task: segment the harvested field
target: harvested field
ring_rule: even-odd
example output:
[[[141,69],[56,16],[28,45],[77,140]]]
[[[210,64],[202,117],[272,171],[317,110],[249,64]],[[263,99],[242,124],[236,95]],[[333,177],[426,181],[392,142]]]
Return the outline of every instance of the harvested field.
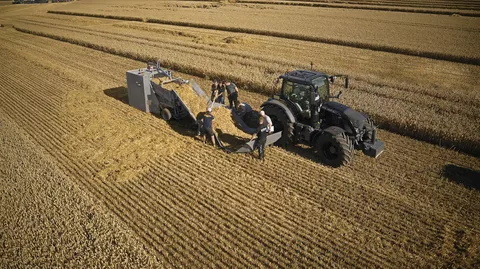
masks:
[[[80,15],[142,21],[165,24],[272,36],[355,47],[380,51],[391,52],[466,63],[480,64],[478,35],[480,18],[474,17],[462,17],[438,15],[371,11],[367,10],[331,9],[320,9],[305,7],[233,4],[222,5],[216,8],[179,8],[169,6],[171,2],[146,2],[142,4],[130,5],[127,1],[122,5],[119,1],[101,3],[79,2],[59,7],[52,7],[52,11]],[[157,16],[161,11],[162,17]]]
[[[396,1],[398,0],[390,1],[342,1],[312,0],[307,1],[301,0],[238,0],[236,3],[260,4],[296,6],[301,6],[317,8],[342,8],[368,10],[389,11],[398,12],[417,13],[470,16],[477,17],[479,16],[480,4],[474,1],[453,1],[449,0],[443,1]]]
[[[266,162],[261,167],[257,161],[246,155],[230,155],[217,151],[171,129],[164,121],[136,110],[104,93],[105,89],[117,88],[123,85],[122,73],[143,64],[73,45],[2,29],[0,55],[6,60],[2,70],[0,89],[4,97],[0,101],[1,109],[51,155],[56,164],[76,184],[118,216],[164,266],[202,267],[209,265],[244,267],[319,267],[361,267],[368,266],[393,267],[455,264],[469,267],[478,261],[479,192],[450,181],[441,175],[445,167],[478,170],[480,166],[478,159],[382,131],[379,135],[387,142],[388,150],[377,161],[359,155],[352,167],[332,169],[313,162],[302,148],[292,149],[296,154],[277,148],[269,148]],[[105,165],[70,154],[72,139],[88,144],[89,137],[75,136],[81,126],[100,124],[102,119],[89,116],[89,109],[78,109],[63,105],[72,98],[81,103],[87,102],[108,110],[112,118],[125,119],[122,126],[113,126],[116,130],[136,128],[146,134],[152,132],[156,135],[150,146],[160,143],[167,137],[174,138],[176,146],[184,149],[168,155],[146,152],[150,157],[144,165],[146,169],[127,180],[117,181],[97,176]],[[37,101],[21,110],[17,109],[20,103],[35,97]],[[23,79],[24,66],[30,66],[28,73],[37,76],[27,81]],[[260,97],[245,93],[244,98],[252,103]],[[36,91],[29,91],[31,81],[35,81]],[[226,167],[231,174],[225,176]],[[54,45],[57,51],[49,50]]]
[[[164,66],[199,76],[214,78],[231,78],[244,89],[271,94],[274,79],[288,69],[308,67],[304,64],[311,61],[311,51],[331,51],[332,54],[327,54],[312,62],[324,71],[333,74],[344,73],[353,77],[351,87],[342,98],[343,102],[372,116],[377,124],[383,128],[408,136],[478,155],[480,154],[480,141],[476,134],[480,127],[479,115],[480,93],[475,89],[480,88],[479,78],[480,70],[479,66],[445,62],[381,52],[374,52],[301,41],[291,41],[271,37],[251,36],[251,42],[239,44],[227,44],[221,41],[230,35],[226,32],[194,29],[190,28],[153,26],[143,23],[124,23],[112,21],[113,25],[97,26],[97,18],[93,23],[94,28],[73,26],[79,23],[87,25],[89,18],[74,17],[74,22],[65,21],[65,16],[53,15],[37,18],[19,19],[15,24],[19,30],[60,40],[143,61],[160,60]],[[303,52],[295,51],[296,47],[309,48]],[[464,118],[469,118],[470,124],[464,124]],[[342,55],[338,59],[331,55]],[[229,61],[224,61],[227,54]],[[459,106],[458,101],[465,105]]]
[[[26,267],[34,263],[44,267],[67,266],[75,262],[86,267],[164,267],[279,268],[451,267],[474,268],[480,264],[480,187],[478,183],[480,162],[478,158],[380,129],[378,135],[386,144],[386,151],[376,160],[357,153],[353,165],[335,169],[317,163],[310,150],[302,146],[286,148],[268,147],[265,162],[260,163],[251,155],[228,154],[201,143],[186,129],[130,107],[126,99],[125,71],[146,66],[143,61],[161,59],[164,65],[179,71],[176,76],[195,80],[208,91],[211,78],[233,78],[240,86],[240,99],[257,108],[271,91],[271,81],[288,68],[308,67],[311,51],[331,51],[313,60],[316,67],[324,66],[329,73],[347,73],[352,75],[352,88],[345,91],[343,102],[374,115],[375,119],[385,124],[405,121],[405,129],[421,135],[440,133],[438,115],[450,119],[441,140],[468,138],[476,142],[464,145],[474,148],[478,139],[459,122],[469,121],[475,134],[478,130],[478,66],[287,39],[201,29],[49,14],[42,10],[27,14],[13,8],[15,16],[0,15],[0,23],[11,24],[29,34],[5,27],[0,28],[0,141],[0,204],[9,210],[0,214],[2,244],[0,263],[3,267]],[[24,212],[14,207],[21,200],[27,209],[36,201],[47,206],[19,217]],[[32,201],[14,196],[16,192],[32,194]],[[84,256],[69,259],[76,249],[84,250]],[[33,217],[46,225],[27,225]],[[61,5],[68,10],[84,1]],[[32,233],[15,235],[23,226]],[[52,256],[55,247],[66,251]],[[218,118],[228,116],[223,109]],[[41,241],[30,234],[40,235]]]
[[[142,268],[160,266],[132,232],[115,216],[87,192],[81,190],[55,165],[55,161],[36,143],[14,122],[0,110],[0,205],[2,209],[0,216],[0,236],[2,243],[0,254],[0,265],[4,268],[49,267],[108,267],[113,264],[127,268],[134,264]]]

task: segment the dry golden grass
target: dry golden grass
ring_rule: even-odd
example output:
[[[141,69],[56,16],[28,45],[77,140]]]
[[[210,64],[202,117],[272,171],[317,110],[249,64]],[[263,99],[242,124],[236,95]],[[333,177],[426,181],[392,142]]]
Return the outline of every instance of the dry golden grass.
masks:
[[[47,151],[58,166],[73,182],[92,194],[96,202],[102,203],[122,220],[165,267],[307,267],[380,267],[387,268],[410,267],[472,267],[480,261],[478,230],[480,206],[478,189],[469,189],[452,181],[469,183],[461,180],[461,172],[480,170],[480,160],[475,158],[383,131],[379,135],[388,143],[387,151],[377,160],[358,155],[353,166],[334,169],[315,163],[307,150],[292,147],[289,152],[275,147],[267,149],[267,160],[261,164],[249,155],[226,154],[196,141],[189,135],[177,132],[162,120],[137,110],[120,101],[106,90],[124,87],[125,70],[137,68],[144,63],[65,43],[0,28],[0,56],[5,60],[0,73],[0,109],[29,135],[35,143]],[[75,133],[85,125],[100,125],[103,118],[90,117],[93,111],[65,106],[72,98],[79,104],[89,103],[109,110],[105,114],[118,119],[124,124],[111,127],[121,133],[122,129],[143,131],[147,135],[154,131],[157,140],[146,142],[153,146],[167,138],[175,138],[176,147],[182,148],[173,154],[156,156],[154,152],[145,152],[151,157],[144,165],[147,169],[124,181],[111,180],[97,176],[104,166],[91,160],[79,158],[70,153],[70,141],[88,144],[91,139],[104,131],[100,129],[88,136],[75,137]],[[242,92],[246,102],[255,103],[264,96]],[[205,89],[210,82],[198,79]]]
[[[476,89],[480,87],[478,74],[480,70],[478,66],[460,64],[335,46],[319,45],[314,43],[256,36],[245,37],[239,36],[247,41],[240,44],[228,43],[224,40],[232,37],[226,32],[194,29],[181,27],[166,27],[137,23],[120,23],[114,20],[113,25],[98,26],[95,18],[94,27],[73,28],[68,21],[57,21],[65,16],[49,15],[45,17],[20,19],[14,23],[19,29],[143,61],[160,59],[163,65],[191,74],[206,77],[232,78],[245,89],[268,94],[272,93],[272,83],[278,75],[291,68],[306,68],[305,64],[311,61],[311,51],[329,51],[329,54],[319,56],[314,62],[315,66],[331,74],[346,73],[353,77],[350,90],[346,90],[342,98],[343,102],[372,116],[380,127],[409,136],[474,154],[480,154],[480,139],[476,134],[480,128],[479,110],[480,94]],[[86,25],[89,19],[75,17],[75,24],[79,20]],[[309,48],[303,51],[296,50],[297,47]]]
[[[214,129],[219,136],[220,140],[227,136],[231,136],[235,138],[234,140],[230,139],[224,141],[225,146],[234,146],[245,143],[245,139],[250,137],[252,137],[241,130],[237,128],[231,114],[231,111],[225,107],[221,106],[212,109],[212,114],[215,118],[214,125]],[[189,84],[184,84],[180,85],[175,83],[164,84],[165,88],[176,91],[184,103],[186,104],[197,120],[202,117],[208,108],[206,99],[202,98],[197,95]],[[209,94],[209,90],[207,87],[205,91],[208,96]],[[159,78],[153,80],[158,84],[156,81],[160,82]]]
[[[360,48],[405,54],[445,60],[476,64],[480,64],[480,43],[478,39],[480,17],[462,17],[360,10],[342,9],[327,9],[303,7],[273,6],[257,6],[229,4],[212,9],[182,8],[169,7],[169,2],[157,2],[145,1],[132,5],[127,1],[106,2],[102,4],[84,1],[51,9],[56,12],[72,12],[79,15],[88,15],[129,20],[147,21],[157,23],[257,34],[349,46]]]
[[[472,1],[468,2],[461,2],[448,0],[446,1],[435,1],[431,2],[421,1],[343,1],[314,0],[237,0],[236,3],[261,4],[296,6],[301,6],[323,8],[336,8],[357,9],[366,10],[389,11],[399,12],[418,13],[467,16],[478,17],[480,16],[480,5],[477,3]]]
[[[20,126],[10,119],[5,113],[3,104],[0,111],[0,205],[2,209],[0,215],[0,236],[2,244],[0,251],[0,264],[2,268],[63,268],[76,267],[89,268],[98,267],[151,268],[159,265],[131,230],[89,193],[82,190],[56,166],[56,160],[47,154],[43,148],[31,140],[30,134],[25,134]],[[2,90],[6,87],[2,79]]]

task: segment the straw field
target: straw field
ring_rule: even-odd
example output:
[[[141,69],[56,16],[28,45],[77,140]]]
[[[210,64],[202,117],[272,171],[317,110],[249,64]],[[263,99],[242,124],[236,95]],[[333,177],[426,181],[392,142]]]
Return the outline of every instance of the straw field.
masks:
[[[480,158],[434,145],[449,140],[455,146],[479,147],[477,138],[468,130],[478,131],[478,66],[474,65],[290,39],[203,29],[52,14],[46,13],[53,5],[35,11],[30,7],[0,16],[0,73],[0,202],[3,210],[0,214],[0,267],[61,267],[200,268],[209,267],[232,268],[356,268],[451,267],[474,268],[480,264],[480,195],[478,182]],[[381,128],[378,134],[388,147],[378,160],[358,154],[351,166],[334,169],[317,163],[310,150],[301,146],[286,148],[268,147],[265,162],[259,162],[251,155],[228,154],[198,141],[194,132],[178,123],[171,123],[129,107],[124,72],[145,66],[144,61],[160,59],[180,77],[195,80],[208,92],[211,77],[233,78],[240,87],[240,99],[257,108],[272,90],[272,79],[290,68],[307,68],[312,60],[316,68],[332,73],[346,73],[352,75],[352,88],[344,91],[343,102],[372,114],[377,122],[408,137]],[[432,144],[414,138],[428,135],[443,135]],[[80,5],[82,1],[58,6],[66,9]],[[330,51],[312,59],[310,52]],[[472,126],[464,128],[459,122],[468,121]],[[409,68],[397,68],[399,62]]]
[[[246,4],[220,5],[213,8],[196,8],[197,2],[193,2],[193,8],[188,8],[189,2],[180,2],[182,6],[177,7],[169,1],[161,2],[138,2],[134,5],[124,2],[105,2],[101,3],[84,1],[69,5],[52,7],[51,12],[88,16],[103,17],[191,27],[270,36],[347,46],[373,50],[398,53],[466,63],[480,63],[479,46],[478,39],[474,37],[478,31],[479,17],[448,16],[442,15],[389,12],[376,12],[367,10],[335,9],[328,9],[293,6],[250,5]]]
[[[125,22],[70,16],[49,14],[41,17],[18,19],[15,23],[16,29],[72,43],[142,61],[160,60],[164,66],[194,75],[213,78],[231,78],[244,89],[269,94],[273,92],[273,82],[277,76],[289,69],[298,68],[309,68],[309,63],[313,62],[315,67],[331,74],[345,73],[353,77],[351,86],[342,97],[342,102],[370,115],[381,128],[426,141],[478,155],[480,154],[480,139],[476,134],[480,127],[480,120],[477,116],[480,112],[480,94],[477,90],[480,86],[479,79],[480,70],[479,66],[373,51],[294,40],[290,40],[254,35],[240,35],[222,31],[216,31],[174,26],[160,26],[137,22]],[[312,59],[311,51],[329,52]],[[299,51],[291,48],[306,48]]]

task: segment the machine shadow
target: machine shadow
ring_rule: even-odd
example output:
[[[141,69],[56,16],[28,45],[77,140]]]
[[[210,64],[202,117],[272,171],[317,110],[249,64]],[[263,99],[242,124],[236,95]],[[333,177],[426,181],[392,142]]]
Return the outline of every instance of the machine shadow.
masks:
[[[455,165],[453,164],[448,164],[443,167],[442,172],[442,176],[448,179],[448,180],[464,186],[467,188],[472,189],[480,190],[480,171]]]
[[[104,94],[115,99],[124,103],[127,104],[129,103],[128,96],[128,90],[127,88],[122,86],[123,87],[117,87],[104,90]]]
[[[185,136],[195,136],[196,132],[196,128],[189,128],[191,121],[185,120],[176,121],[172,120],[167,122],[172,129],[178,133]],[[103,90],[104,94],[121,102],[129,106],[128,92],[128,88],[121,86],[119,87],[111,88]],[[156,117],[163,121],[162,116],[151,113]]]

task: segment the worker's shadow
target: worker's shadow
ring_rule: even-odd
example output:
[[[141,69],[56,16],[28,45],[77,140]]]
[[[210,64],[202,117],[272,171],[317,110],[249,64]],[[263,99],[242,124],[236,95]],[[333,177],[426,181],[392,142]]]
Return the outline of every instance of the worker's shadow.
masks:
[[[442,172],[442,176],[446,178],[450,181],[465,186],[466,188],[480,190],[480,170],[473,170],[469,168],[459,166],[452,164],[448,164],[443,167]]]
[[[233,152],[238,149],[250,140],[239,136],[238,136],[226,133],[224,133],[221,129],[217,129],[215,130],[219,139],[223,144],[227,150],[229,150]]]

